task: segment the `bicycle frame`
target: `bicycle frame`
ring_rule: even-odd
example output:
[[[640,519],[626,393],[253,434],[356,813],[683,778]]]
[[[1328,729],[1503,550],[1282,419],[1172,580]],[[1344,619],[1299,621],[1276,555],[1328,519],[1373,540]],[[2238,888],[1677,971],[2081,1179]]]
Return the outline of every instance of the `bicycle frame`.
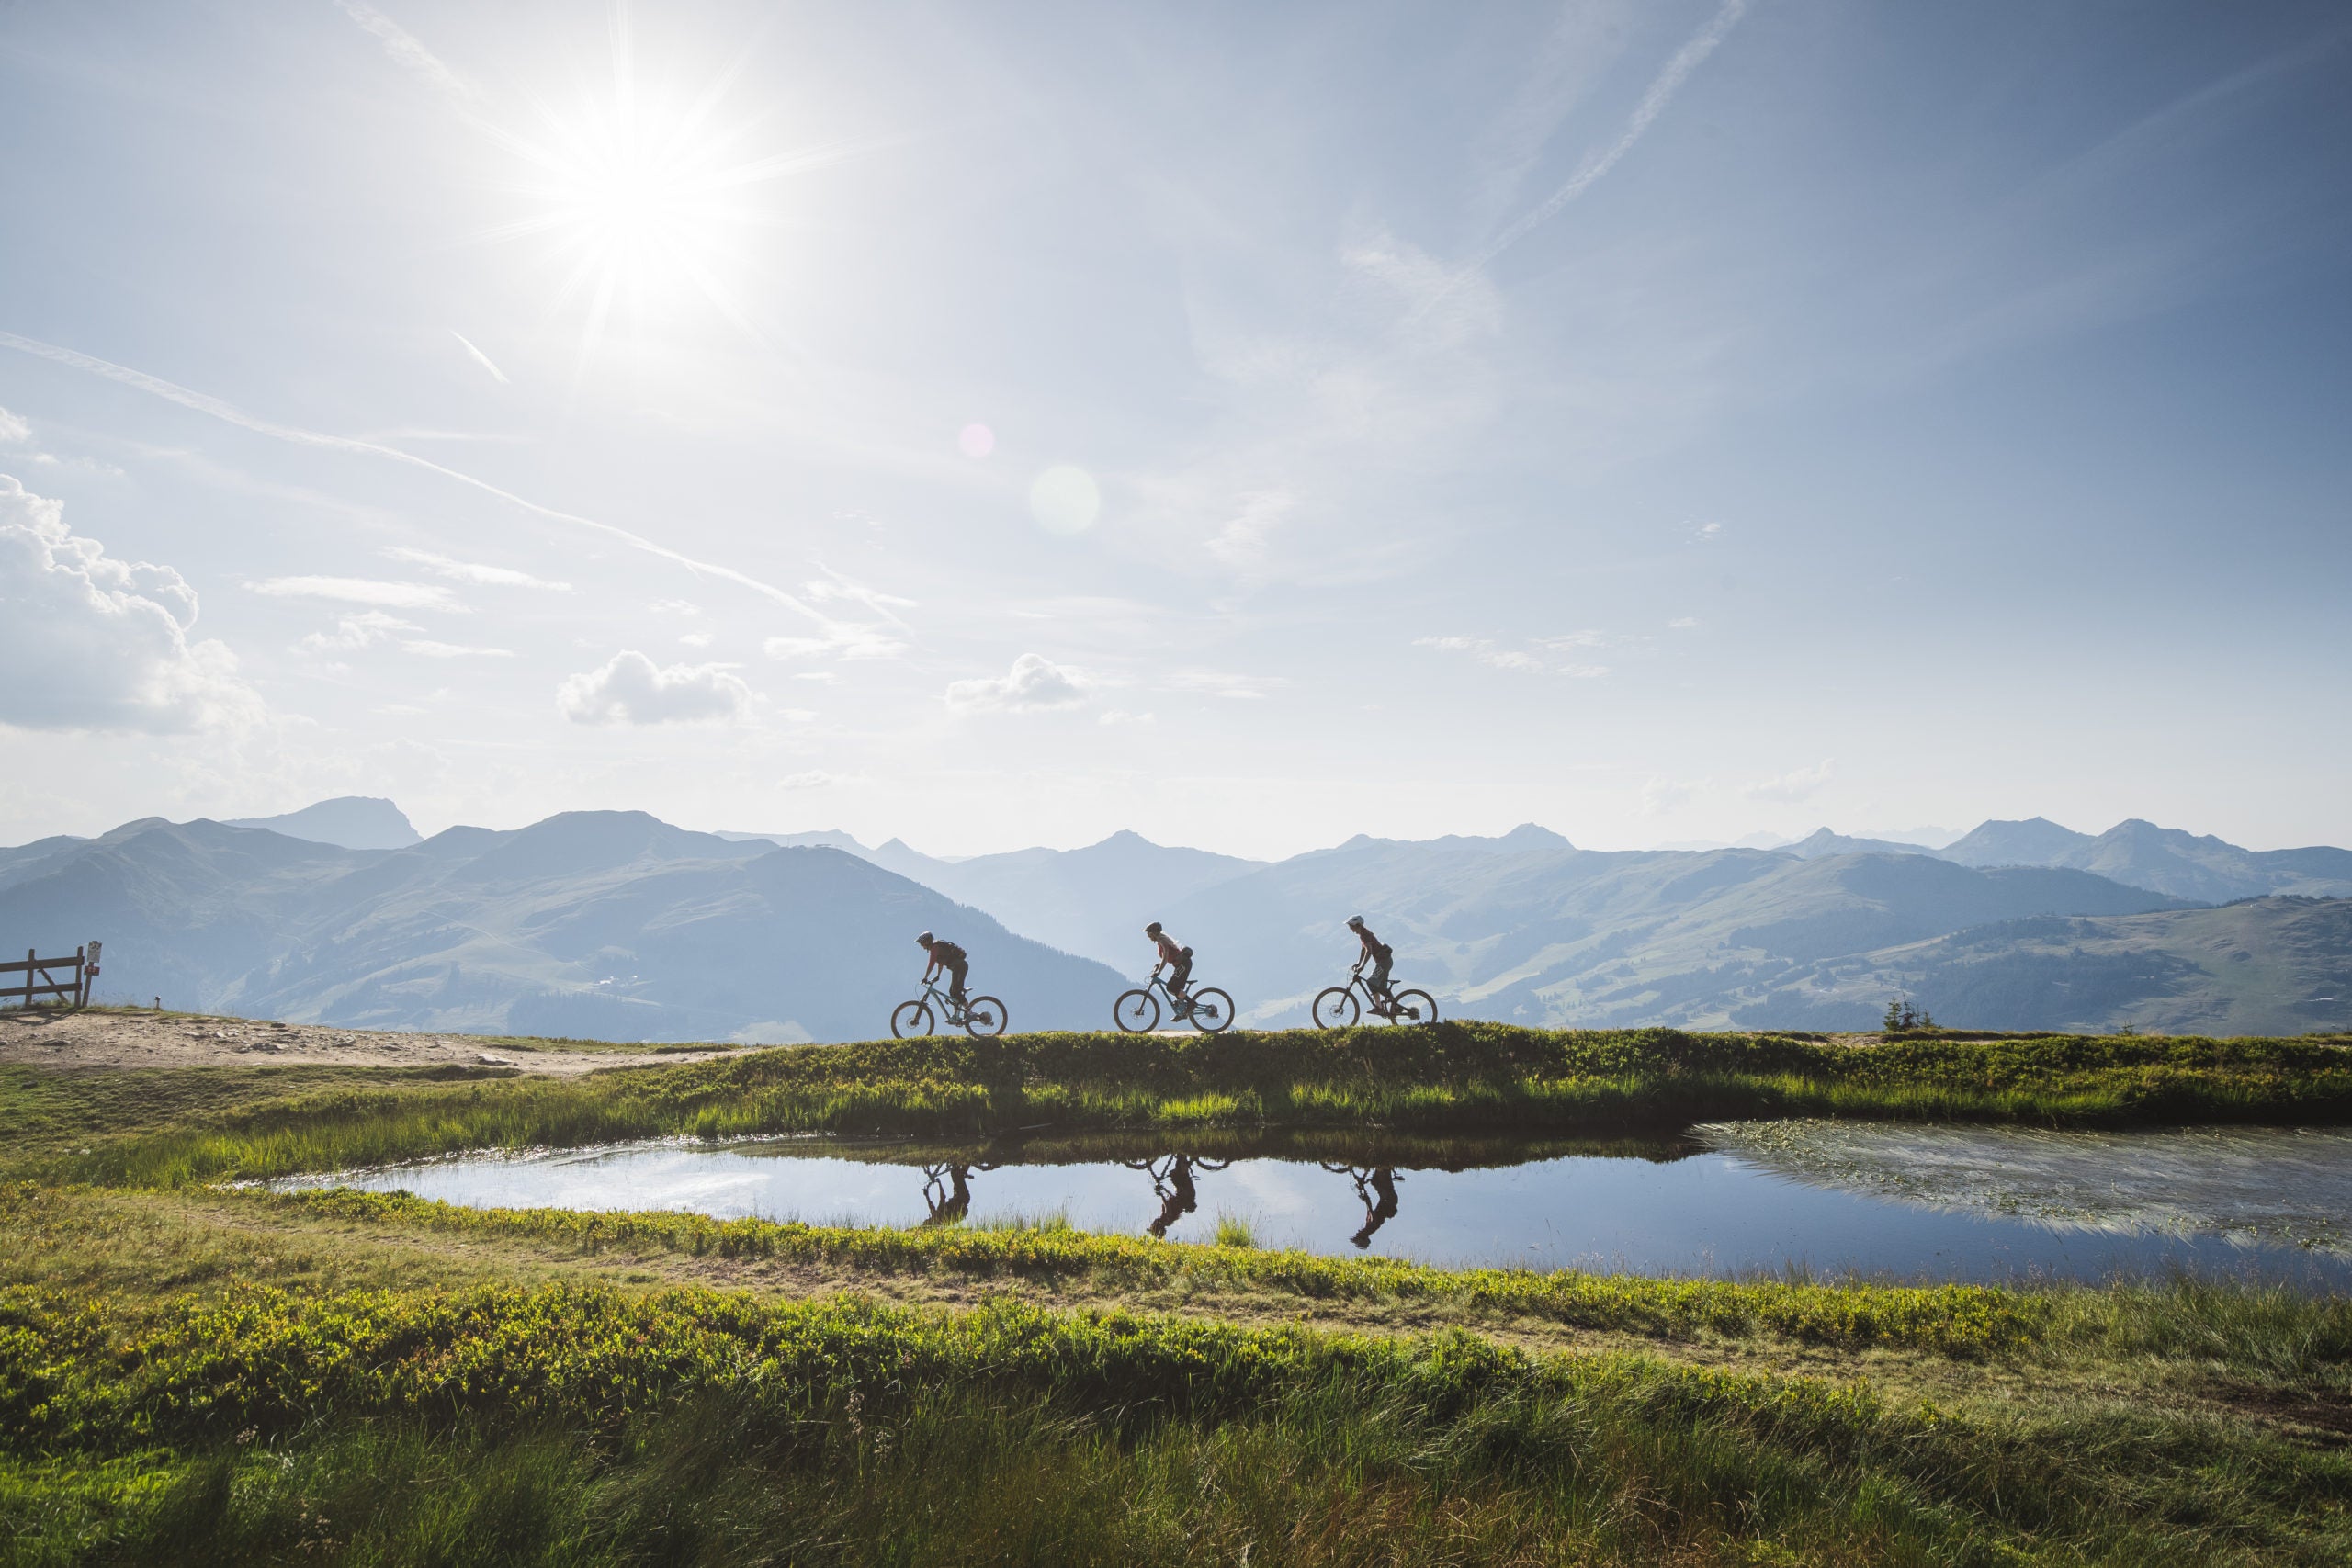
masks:
[[[966,1010],[955,1002],[949,993],[941,990],[934,981],[922,981],[923,994],[919,999],[929,1005],[934,1005],[944,1021],[952,1026],[962,1027],[966,1021]]]

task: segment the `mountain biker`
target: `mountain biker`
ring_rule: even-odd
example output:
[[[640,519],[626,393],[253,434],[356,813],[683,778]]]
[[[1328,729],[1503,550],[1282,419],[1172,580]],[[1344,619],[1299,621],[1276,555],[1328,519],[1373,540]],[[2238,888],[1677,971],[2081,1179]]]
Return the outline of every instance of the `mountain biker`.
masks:
[[[1160,922],[1155,920],[1145,926],[1145,934],[1154,942],[1159,963],[1170,967],[1167,987],[1170,999],[1178,1005],[1180,1011],[1190,1004],[1184,989],[1193,965],[1193,949],[1180,945],[1165,932]]]
[[[1360,939],[1363,948],[1356,964],[1360,970],[1368,960],[1373,966],[1367,984],[1376,1010],[1385,1014],[1393,1009],[1394,1003],[1389,992],[1389,983],[1394,950],[1378,939],[1366,924],[1361,914],[1350,917],[1347,925]]]
[[[966,984],[968,968],[968,958],[964,949],[952,942],[937,938],[927,930],[917,937],[918,944],[926,950],[930,961],[922,979],[927,986],[938,973],[944,972],[949,979],[950,1000],[959,1009],[966,1004]]]

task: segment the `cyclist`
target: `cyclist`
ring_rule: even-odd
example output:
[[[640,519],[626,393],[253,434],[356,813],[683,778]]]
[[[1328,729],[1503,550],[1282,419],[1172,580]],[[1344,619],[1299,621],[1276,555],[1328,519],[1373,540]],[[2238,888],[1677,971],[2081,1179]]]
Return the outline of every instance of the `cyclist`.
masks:
[[[1363,949],[1356,965],[1360,969],[1367,960],[1374,965],[1368,979],[1368,988],[1373,998],[1375,1013],[1385,1016],[1394,1010],[1394,1003],[1388,990],[1394,950],[1378,939],[1366,924],[1361,914],[1350,917],[1347,925],[1360,939]]]
[[[918,944],[926,950],[930,959],[922,980],[927,985],[940,973],[944,972],[949,979],[949,994],[952,1003],[960,1010],[966,1004],[966,984],[968,969],[968,958],[964,949],[952,942],[937,938],[926,930],[917,937]]]
[[[1159,963],[1170,967],[1167,988],[1179,1018],[1190,1010],[1190,1000],[1184,993],[1193,963],[1193,949],[1180,945],[1165,932],[1160,922],[1155,920],[1146,925],[1145,933],[1155,944]]]

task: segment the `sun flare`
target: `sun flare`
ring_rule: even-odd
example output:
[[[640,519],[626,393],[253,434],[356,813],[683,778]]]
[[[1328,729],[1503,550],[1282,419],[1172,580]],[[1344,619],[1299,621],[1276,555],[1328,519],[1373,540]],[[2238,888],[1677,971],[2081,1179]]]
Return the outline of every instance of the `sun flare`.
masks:
[[[741,62],[715,73],[697,92],[675,95],[642,79],[625,11],[614,26],[610,82],[601,89],[585,86],[567,107],[541,101],[534,134],[495,133],[526,170],[516,191],[530,211],[492,232],[493,239],[541,239],[557,280],[547,299],[549,316],[582,311],[581,363],[592,357],[620,313],[634,333],[699,301],[755,337],[763,336],[745,292],[758,268],[753,236],[777,224],[771,194],[763,188],[784,176],[836,160],[836,150],[760,151],[754,147],[754,123],[723,121],[724,99]]]

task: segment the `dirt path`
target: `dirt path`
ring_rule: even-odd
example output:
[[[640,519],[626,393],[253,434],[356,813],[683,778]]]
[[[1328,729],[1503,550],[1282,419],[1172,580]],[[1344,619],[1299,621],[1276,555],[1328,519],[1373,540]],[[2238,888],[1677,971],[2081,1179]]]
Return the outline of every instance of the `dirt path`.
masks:
[[[402,1033],[254,1021],[217,1016],[107,1010],[56,1013],[0,1010],[0,1064],[95,1070],[288,1063],[388,1066],[508,1066],[528,1073],[570,1077],[600,1068],[701,1061],[725,1053],[718,1050],[633,1050],[626,1046],[577,1049],[486,1041],[460,1034]]]

